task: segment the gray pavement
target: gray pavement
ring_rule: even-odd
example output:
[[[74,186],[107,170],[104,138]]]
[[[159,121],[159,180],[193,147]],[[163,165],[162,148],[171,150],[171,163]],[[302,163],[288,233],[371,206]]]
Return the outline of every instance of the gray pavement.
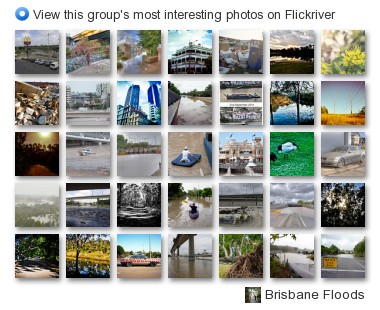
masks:
[[[321,273],[321,277],[324,278],[365,278],[365,260],[357,258],[339,257],[335,256],[338,258],[338,264],[337,268],[323,268],[323,258],[322,256],[321,265],[322,266]],[[328,257],[334,257],[333,255]]]
[[[48,67],[44,65],[41,65],[27,61],[19,59],[18,58],[15,62],[15,74],[59,74],[59,69],[55,70],[53,70]]]

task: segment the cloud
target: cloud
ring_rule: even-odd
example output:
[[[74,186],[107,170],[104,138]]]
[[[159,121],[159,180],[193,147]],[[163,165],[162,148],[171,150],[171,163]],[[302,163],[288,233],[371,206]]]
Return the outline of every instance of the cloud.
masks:
[[[189,42],[193,42],[197,40],[196,44],[200,44],[199,43],[205,47],[212,48],[212,30],[168,30],[168,56],[170,59],[172,55],[179,49],[189,44]]]
[[[336,246],[340,249],[343,250],[353,250],[356,244],[363,240],[365,236],[364,234],[322,234],[321,239],[321,245],[328,247],[329,247],[334,244]]]
[[[136,142],[136,143],[141,141],[145,142],[145,141],[149,143],[150,144],[161,144],[161,133],[151,132],[132,132],[128,133],[124,132],[125,133],[121,133],[124,137],[128,139],[129,141]]]
[[[314,183],[271,183],[270,188],[270,200],[273,201],[280,202],[284,201],[289,202],[296,202],[299,200],[310,201],[314,200]]]
[[[209,253],[212,253],[212,235],[210,234],[197,234],[194,238],[194,247],[195,253],[202,253],[205,251]],[[180,255],[188,255],[189,251],[188,250],[188,246],[189,242],[187,240],[180,248]],[[169,251],[169,254],[173,244],[173,239],[178,235],[174,234],[169,234],[168,245],[168,253]]]
[[[261,30],[241,29],[236,29],[232,30],[221,30],[219,33],[219,37],[225,37],[237,40],[263,40],[263,31]]]
[[[26,37],[30,37],[31,42],[31,46],[33,46],[48,45],[48,42],[51,46],[55,45],[59,45],[59,39],[60,35],[58,30],[16,30],[15,33],[15,46],[24,46],[24,38]]]
[[[219,186],[219,194],[220,196],[229,195],[234,195],[259,194],[263,194],[263,184],[261,183],[220,183]]]
[[[290,234],[285,237],[279,239],[273,244],[278,245],[297,247],[300,249],[304,249],[304,248],[312,250],[314,250],[314,235],[312,234],[296,234],[296,240],[292,240]]]
[[[305,46],[310,44],[314,44],[314,31],[310,31],[282,30],[276,30],[270,32],[270,48],[275,49],[279,49],[291,47],[298,47]]]

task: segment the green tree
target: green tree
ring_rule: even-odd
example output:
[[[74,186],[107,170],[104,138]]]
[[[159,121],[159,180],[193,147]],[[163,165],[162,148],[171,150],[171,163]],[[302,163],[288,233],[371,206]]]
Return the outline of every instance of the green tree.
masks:
[[[354,250],[354,252],[355,256],[362,257],[366,256],[365,255],[365,238],[363,238],[363,240],[359,242],[359,243],[355,245]]]
[[[181,95],[181,93],[179,89],[175,86],[175,84],[169,81],[168,84],[168,89],[179,95]]]
[[[125,252],[124,248],[120,245],[117,245],[117,255],[118,257],[122,257],[123,256]]]
[[[153,56],[157,55],[157,49],[158,47],[161,43],[161,31],[159,30],[140,30],[139,33],[141,46],[149,52],[149,55]]]

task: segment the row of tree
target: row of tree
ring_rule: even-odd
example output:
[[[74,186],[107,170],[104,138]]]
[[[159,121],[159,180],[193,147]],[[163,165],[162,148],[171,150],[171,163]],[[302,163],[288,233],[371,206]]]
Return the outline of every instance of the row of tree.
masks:
[[[135,252],[131,250],[127,251],[121,245],[117,245],[117,257],[120,258],[126,257],[132,255],[133,255],[136,253],[140,253],[147,256],[147,257],[156,258],[161,258],[161,252],[157,251],[145,252],[147,251],[143,250]]]
[[[147,142],[129,142],[129,140],[122,135],[118,134],[117,137],[117,147],[118,149],[138,147],[139,148],[149,148],[154,146],[152,145],[151,145]]]
[[[270,56],[279,56],[291,58],[299,58],[305,61],[310,61],[315,58],[314,57],[314,45],[310,44],[305,46],[299,47],[292,47],[280,49],[270,49]]]
[[[326,106],[322,106],[321,109],[321,113],[324,114],[329,114],[329,111],[327,107]],[[358,114],[365,115],[365,106],[363,106],[360,110]],[[351,114],[353,114],[352,112],[351,110]]]
[[[211,187],[207,187],[202,189],[199,189],[195,188],[191,190],[185,191],[182,185],[182,183],[169,183],[168,186],[168,193],[169,199],[172,199],[185,196],[185,195],[189,195],[189,196],[206,198],[207,197],[212,197],[212,189]]]
[[[188,92],[181,92],[175,85],[175,84],[169,81],[168,84],[168,89],[179,95],[183,95],[193,97],[212,97],[212,85],[210,84],[208,84],[204,90],[200,90],[194,89]]]

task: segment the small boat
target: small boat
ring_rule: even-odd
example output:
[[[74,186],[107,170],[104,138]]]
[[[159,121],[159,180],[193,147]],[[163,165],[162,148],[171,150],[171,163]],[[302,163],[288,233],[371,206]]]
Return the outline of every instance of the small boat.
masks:
[[[198,210],[194,213],[191,212],[193,211],[189,211],[189,215],[191,219],[197,219],[199,217],[199,213]]]
[[[78,151],[80,155],[81,156],[85,156],[93,154],[97,154],[90,149],[91,148],[85,148],[81,150],[78,150]]]
[[[236,100],[252,99],[257,98],[261,98],[261,96],[256,93],[252,94],[229,94],[231,95],[224,94],[227,99],[227,100],[238,99]]]

